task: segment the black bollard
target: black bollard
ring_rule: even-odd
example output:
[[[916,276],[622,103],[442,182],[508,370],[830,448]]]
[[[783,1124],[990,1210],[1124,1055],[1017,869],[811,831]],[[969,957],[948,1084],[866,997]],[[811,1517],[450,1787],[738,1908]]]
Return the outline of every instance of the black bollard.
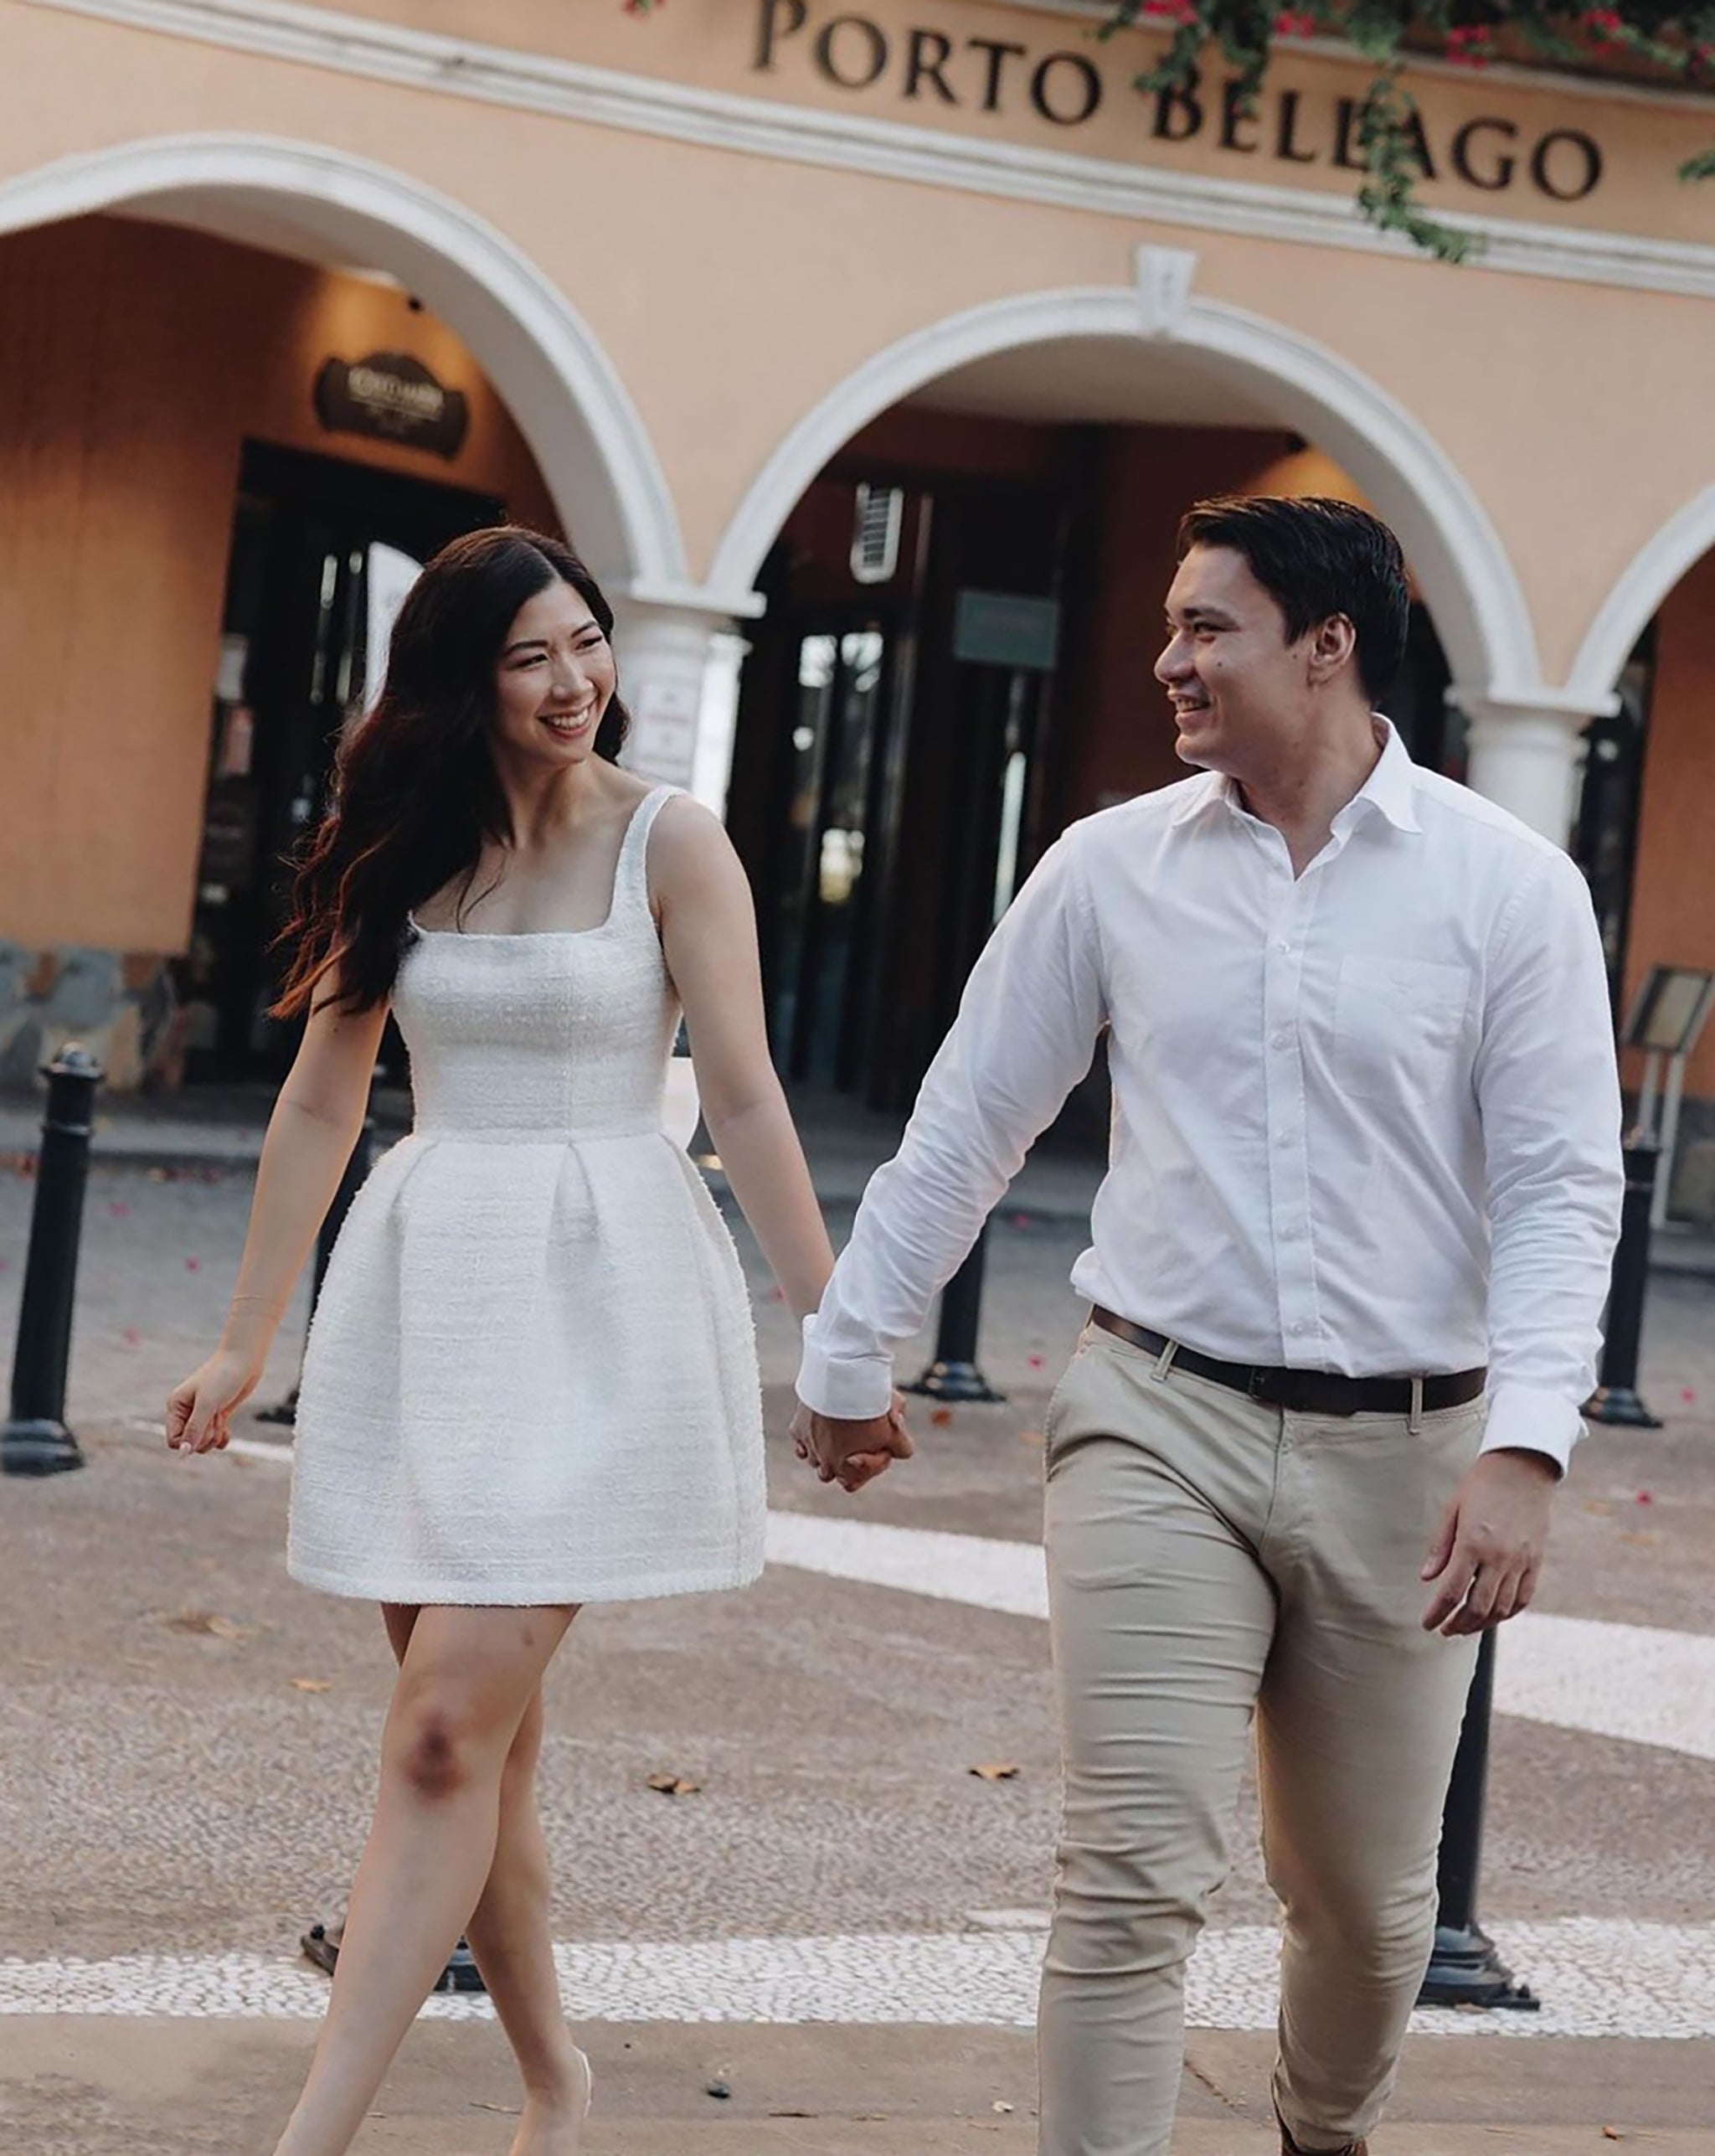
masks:
[[[338,1234],[359,1189],[368,1177],[373,1161],[375,1127],[373,1116],[366,1112],[358,1136],[318,1233],[313,1261],[310,1316],[313,1315]],[[255,1419],[260,1422],[290,1427],[295,1421],[299,1390],[295,1386],[286,1400],[273,1407],[259,1411]]]
[[[947,1402],[999,1402],[1005,1397],[989,1385],[976,1363],[987,1238],[986,1222],[971,1251],[941,1293],[934,1361],[915,1381],[903,1390]]]
[[[1495,1633],[1491,1629],[1482,1634],[1444,1812],[1437,1880],[1438,1912],[1432,1957],[1419,1995],[1419,2007],[1483,2007],[1535,2011],[1541,2004],[1528,1986],[1515,1980],[1477,1921],[1477,1899],[1494,1675]]]
[[[8,1475],[42,1476],[81,1467],[84,1457],[64,1417],[78,1257],[95,1091],[104,1074],[93,1056],[79,1044],[68,1044],[53,1063],[41,1066],[48,1087],[11,1389],[10,1416],[0,1437],[0,1467]]]
[[[1614,1260],[1598,1390],[1584,1411],[1589,1419],[1602,1424],[1660,1429],[1662,1422],[1649,1411],[1636,1390],[1644,1308],[1648,1282],[1653,1200],[1660,1153],[1654,1140],[1635,1132],[1624,1152],[1625,1184],[1620,1234]]]

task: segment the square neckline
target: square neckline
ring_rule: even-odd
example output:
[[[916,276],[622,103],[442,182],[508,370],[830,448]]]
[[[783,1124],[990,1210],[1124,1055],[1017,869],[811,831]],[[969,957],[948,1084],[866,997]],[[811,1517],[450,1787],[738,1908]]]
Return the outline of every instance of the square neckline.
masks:
[[[405,919],[412,931],[421,939],[444,937],[469,941],[564,940],[600,935],[612,927],[619,906],[621,885],[634,832],[644,808],[658,795],[670,794],[675,789],[664,784],[651,787],[634,807],[626,823],[605,915],[598,924],[582,929],[549,929],[510,931],[471,931],[461,928],[427,928],[420,923],[413,910],[407,909]]]

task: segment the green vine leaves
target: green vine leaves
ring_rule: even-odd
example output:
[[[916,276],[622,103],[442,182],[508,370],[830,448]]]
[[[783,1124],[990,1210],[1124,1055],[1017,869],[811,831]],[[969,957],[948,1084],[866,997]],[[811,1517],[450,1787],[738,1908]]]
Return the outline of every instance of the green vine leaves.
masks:
[[[1660,5],[1644,0],[1609,7],[1489,4],[1489,0],[1429,0],[1429,5],[1392,4],[1392,0],[1298,0],[1286,11],[1251,0],[1110,0],[1111,13],[1097,34],[1105,40],[1132,28],[1162,32],[1168,43],[1158,62],[1134,78],[1138,92],[1151,96],[1191,87],[1204,50],[1216,45],[1233,71],[1238,109],[1252,114],[1276,48],[1316,36],[1338,39],[1358,52],[1376,70],[1358,111],[1355,136],[1366,169],[1356,198],[1364,218],[1381,230],[1396,232],[1436,260],[1460,263],[1481,249],[1479,237],[1441,221],[1421,206],[1416,191],[1423,175],[1421,119],[1406,75],[1413,54],[1434,54],[1478,70],[1501,53],[1567,64],[1626,60],[1694,86],[1715,86],[1715,6]],[[1715,178],[1715,147],[1684,162],[1678,175],[1686,181]]]

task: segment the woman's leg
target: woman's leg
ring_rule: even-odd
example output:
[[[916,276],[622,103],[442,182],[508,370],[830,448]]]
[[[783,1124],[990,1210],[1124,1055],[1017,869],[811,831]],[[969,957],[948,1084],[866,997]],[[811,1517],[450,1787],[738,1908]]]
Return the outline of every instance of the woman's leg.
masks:
[[[400,2043],[482,1894],[494,1861],[505,1764],[548,1663],[575,1613],[571,1608],[433,1608],[420,1610],[410,1632],[385,1728],[375,1815],[350,1898],[329,2006],[305,2089],[277,2146],[276,2156],[345,2156]]]
[[[520,1724],[502,1772],[496,1849],[487,1882],[466,1928],[471,1948],[520,2068],[527,2102],[512,2156],[557,2156],[576,2149],[576,2132],[588,2102],[587,2066],[567,2029],[560,2004],[549,1922],[550,1875],[534,1789],[544,1720],[539,1686]],[[383,1612],[395,1654],[403,1661],[416,1616],[415,1609],[389,1607]]]

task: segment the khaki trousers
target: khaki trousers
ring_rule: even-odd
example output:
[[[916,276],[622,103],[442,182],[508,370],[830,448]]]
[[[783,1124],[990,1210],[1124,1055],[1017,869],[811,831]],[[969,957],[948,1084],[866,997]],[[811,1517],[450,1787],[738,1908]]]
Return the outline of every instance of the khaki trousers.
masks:
[[[1184,1967],[1227,1867],[1229,1834],[1250,1725],[1256,1722],[1268,1877],[1283,1906],[1285,1932],[1275,2100],[1285,2124],[1306,2150],[1336,2149],[1368,2133],[1381,2115],[1432,1942],[1439,1826],[1475,1657],[1474,1640],[1446,1641],[1420,1628],[1429,1591],[1418,1575],[1445,1504],[1481,1444],[1482,1404],[1424,1415],[1414,1432],[1403,1417],[1319,1418],[1285,1413],[1191,1376],[1091,1326],[1053,1400],[1047,1421],[1046,1544],[1065,1780],[1053,1918],[1040,2004],[1042,2156],[1167,2156],[1182,2061]]]

